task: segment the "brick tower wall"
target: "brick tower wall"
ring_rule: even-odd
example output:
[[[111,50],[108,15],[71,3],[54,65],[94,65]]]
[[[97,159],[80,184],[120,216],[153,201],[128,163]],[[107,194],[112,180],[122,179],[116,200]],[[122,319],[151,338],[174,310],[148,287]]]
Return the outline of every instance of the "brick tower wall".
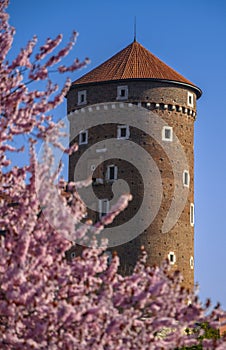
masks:
[[[194,228],[190,222],[190,206],[194,201],[194,155],[193,151],[194,139],[194,122],[196,115],[196,96],[190,87],[173,83],[148,80],[130,80],[124,81],[72,86],[67,96],[68,108],[68,113],[80,108],[100,103],[117,101],[117,86],[128,86],[128,98],[121,102],[139,105],[159,115],[174,131],[184,149],[189,167],[190,180],[187,201],[183,211],[175,226],[167,233],[162,233],[161,228],[171,203],[175,185],[171,163],[158,143],[150,136],[135,127],[130,127],[130,139],[138,144],[151,154],[161,174],[163,190],[163,196],[160,210],[152,223],[141,235],[127,243],[108,250],[116,250],[120,256],[121,268],[122,273],[131,273],[139,255],[141,246],[144,246],[148,254],[148,264],[153,265],[160,265],[170,252],[175,253],[175,260],[172,264],[172,268],[182,271],[184,279],[184,287],[191,289],[194,284],[194,268],[193,264],[194,248]],[[133,198],[127,209],[116,218],[111,226],[116,226],[130,219],[136,212],[141,204],[144,190],[139,172],[129,163],[120,159],[112,159],[105,162],[95,170],[94,177],[105,177],[107,166],[113,163],[118,167],[118,178],[124,179],[129,185]],[[80,146],[78,151],[69,157],[69,180],[73,182],[75,165],[82,153],[92,145],[102,140],[115,137],[117,130],[117,124],[105,124],[91,128],[89,132],[88,144]],[[102,186],[92,186],[98,198],[112,198],[111,184],[105,182]],[[86,104],[78,105],[78,91],[86,91]],[[98,221],[98,213],[89,211],[89,215],[94,221]],[[193,95],[193,107],[188,102],[188,93]],[[76,117],[71,120],[71,125],[76,122]],[[144,215],[149,215],[149,208]],[[77,138],[72,142],[78,142]]]

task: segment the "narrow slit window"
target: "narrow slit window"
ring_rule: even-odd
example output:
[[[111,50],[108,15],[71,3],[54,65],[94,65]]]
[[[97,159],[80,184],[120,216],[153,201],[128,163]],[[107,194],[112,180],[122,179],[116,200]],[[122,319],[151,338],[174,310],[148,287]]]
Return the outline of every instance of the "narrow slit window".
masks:
[[[168,257],[169,263],[172,265],[176,263],[176,256],[174,252],[169,252]]]
[[[190,268],[193,269],[194,269],[194,259],[192,255],[190,258]]]
[[[80,132],[79,135],[79,145],[87,144],[88,142],[88,130],[84,130]]]
[[[126,134],[126,130],[127,132],[126,127],[122,128],[120,130],[121,135],[120,136],[121,138],[125,138],[127,133]]]
[[[100,219],[104,216],[109,212],[109,200],[107,199],[103,199],[99,200],[99,217]]]
[[[194,220],[195,222],[194,217],[194,205],[195,204],[191,203],[190,208],[190,222],[191,226],[194,226]]]
[[[82,105],[87,103],[87,99],[85,98],[87,98],[87,94],[86,90],[82,90],[84,91],[79,91],[78,94],[78,105]]]
[[[188,91],[187,100],[187,105],[191,107],[195,106],[194,105],[194,101],[193,94],[189,92]]]
[[[189,187],[190,182],[190,178],[189,171],[185,170],[183,173],[183,184],[185,187]]]
[[[118,169],[117,166],[113,165],[109,165],[107,168],[107,180],[114,181],[112,180],[117,180]]]

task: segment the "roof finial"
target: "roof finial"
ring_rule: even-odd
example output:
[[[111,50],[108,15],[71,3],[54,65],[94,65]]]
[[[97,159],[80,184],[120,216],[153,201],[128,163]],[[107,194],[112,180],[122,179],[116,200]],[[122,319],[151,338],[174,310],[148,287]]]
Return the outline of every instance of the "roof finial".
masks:
[[[136,42],[136,15],[134,18],[134,42]]]

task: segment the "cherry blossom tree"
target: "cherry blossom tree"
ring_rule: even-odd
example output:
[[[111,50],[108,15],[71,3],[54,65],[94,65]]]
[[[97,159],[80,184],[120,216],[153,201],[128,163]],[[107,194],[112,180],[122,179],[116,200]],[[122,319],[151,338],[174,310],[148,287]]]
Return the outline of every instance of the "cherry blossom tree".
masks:
[[[59,90],[50,77],[53,70],[59,73],[72,72],[88,63],[87,59],[81,62],[77,59],[68,67],[59,64],[73,47],[77,34],[73,33],[72,38],[66,46],[55,53],[62,39],[61,34],[55,39],[47,39],[45,44],[36,50],[36,36],[20,52],[14,60],[8,62],[8,52],[12,46],[15,30],[9,25],[7,12],[8,0],[0,0],[0,194],[0,327],[0,348],[4,350],[18,349],[97,349],[172,349],[197,345],[199,333],[193,331],[198,323],[208,322],[211,327],[219,328],[219,318],[225,316],[218,306],[208,313],[208,303],[203,306],[193,292],[188,292],[181,287],[182,276],[177,272],[172,275],[166,262],[162,267],[150,267],[146,265],[146,254],[141,248],[141,257],[131,275],[122,277],[117,271],[120,261],[115,253],[109,265],[105,241],[102,247],[97,246],[95,237],[103,226],[110,223],[119,212],[124,209],[131,197],[125,194],[110,212],[94,227],[86,217],[86,208],[75,190],[78,186],[89,185],[89,180],[79,184],[67,183],[61,179],[56,183],[57,173],[50,173],[52,157],[47,144],[44,162],[38,162],[35,150],[35,142],[42,140],[62,149],[59,139],[61,135],[61,124],[56,124],[50,114],[62,101],[70,86],[70,81],[66,80],[65,86]],[[84,249],[81,255],[69,262],[65,259],[65,251],[69,249],[76,238],[82,238],[90,228],[94,229],[93,248]],[[27,135],[29,142],[29,164],[19,167],[11,163],[11,155],[24,150],[23,146],[15,148],[14,141],[18,135]],[[226,349],[226,342],[224,338],[203,340],[203,349]],[[45,88],[37,89],[36,82],[46,83]],[[74,152],[76,147],[63,151]],[[83,219],[84,225],[80,224]]]

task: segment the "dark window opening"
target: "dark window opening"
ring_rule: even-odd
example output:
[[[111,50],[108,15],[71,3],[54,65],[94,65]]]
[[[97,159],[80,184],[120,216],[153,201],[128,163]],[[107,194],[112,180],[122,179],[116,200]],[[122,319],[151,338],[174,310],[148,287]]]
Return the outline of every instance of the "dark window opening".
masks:
[[[125,125],[125,127],[123,124],[122,126],[118,126],[117,131],[117,138],[120,139],[128,139],[129,137],[129,127]]]
[[[166,139],[170,139],[171,137],[171,130],[169,129],[165,129],[165,137]]]
[[[170,262],[174,262],[174,255],[172,254],[170,254]]]
[[[184,184],[187,185],[188,185],[189,180],[188,175],[188,174],[186,171],[184,174]]]
[[[122,128],[120,129],[121,137],[126,137],[127,131],[127,129],[126,128]]]
[[[109,201],[106,199],[102,200],[101,201],[101,207],[100,214],[100,218],[104,216],[108,213],[108,209],[109,203],[108,205]]]
[[[120,91],[120,95],[121,97],[125,97],[126,95],[126,90],[125,89],[121,89]]]
[[[86,142],[86,139],[87,135],[84,131],[84,133],[81,133],[81,142],[84,143]]]
[[[110,167],[109,170],[109,178],[110,180],[114,180],[115,178],[115,167]]]

